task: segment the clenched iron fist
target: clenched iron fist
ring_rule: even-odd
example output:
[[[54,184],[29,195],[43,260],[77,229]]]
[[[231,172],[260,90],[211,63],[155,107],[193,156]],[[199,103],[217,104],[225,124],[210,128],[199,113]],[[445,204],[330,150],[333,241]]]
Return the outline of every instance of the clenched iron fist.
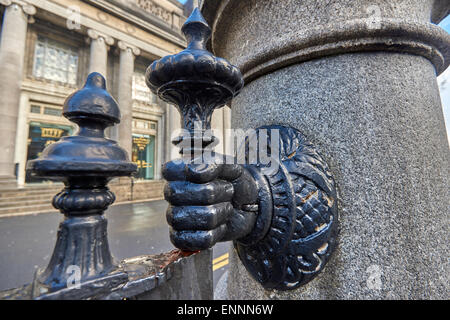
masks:
[[[200,250],[209,248],[219,241],[235,240],[243,237],[251,232],[255,223],[258,209],[257,202],[258,190],[255,182],[251,175],[243,166],[235,164],[202,164],[186,163],[180,159],[165,164],[163,168],[163,176],[168,181],[164,190],[165,199],[170,203],[167,213],[167,221],[171,227],[170,234],[171,241],[176,247],[186,250]]]

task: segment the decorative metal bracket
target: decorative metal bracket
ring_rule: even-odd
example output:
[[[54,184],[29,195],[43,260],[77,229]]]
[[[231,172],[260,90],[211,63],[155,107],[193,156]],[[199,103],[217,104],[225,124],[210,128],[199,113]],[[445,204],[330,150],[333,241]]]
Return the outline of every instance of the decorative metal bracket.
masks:
[[[278,152],[276,159],[278,170],[268,171],[262,163],[240,165],[227,161],[223,163],[214,160],[208,163],[196,162],[218,139],[203,134],[210,128],[213,110],[222,107],[240,92],[244,84],[240,70],[223,59],[214,56],[206,50],[206,43],[211,34],[211,30],[198,9],[195,9],[182,28],[189,43],[187,49],[175,55],[167,56],[151,64],[147,70],[146,79],[148,87],[162,99],[176,105],[181,114],[181,125],[191,134],[173,140],[174,145],[183,145],[182,150],[184,161],[174,161],[166,163],[163,168],[163,175],[168,182],[165,188],[165,198],[171,205],[167,212],[167,219],[171,227],[170,237],[174,245],[183,250],[199,250],[211,247],[217,242],[233,240],[240,259],[252,276],[266,288],[285,290],[296,288],[310,281],[323,269],[335,246],[338,220],[336,191],[335,184],[327,165],[315,149],[300,132],[292,128],[273,125],[256,129],[257,138],[263,132],[269,132],[268,140],[278,139],[279,151],[269,150],[269,154]],[[272,137],[273,130],[280,134]],[[200,137],[195,131],[202,131]]]
[[[242,239],[237,239],[234,244],[240,258],[246,268],[264,287],[282,290],[293,289],[309,282],[322,270],[329,258],[336,244],[338,214],[337,209],[337,197],[334,181],[327,165],[315,148],[297,129],[281,126],[272,125],[256,129],[258,134],[262,130],[269,132],[276,130],[279,147],[278,170],[272,172],[264,169],[265,165],[250,165],[246,166],[258,184],[259,221],[250,235]],[[268,134],[268,145],[271,145],[272,134]]]

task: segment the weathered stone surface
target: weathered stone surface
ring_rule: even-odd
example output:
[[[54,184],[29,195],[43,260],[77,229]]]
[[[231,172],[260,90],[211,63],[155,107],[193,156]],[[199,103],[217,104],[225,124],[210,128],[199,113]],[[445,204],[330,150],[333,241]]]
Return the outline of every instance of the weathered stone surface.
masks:
[[[214,290],[214,300],[227,300],[228,296],[227,291],[227,285],[228,273],[228,269],[219,279],[217,284]]]
[[[81,283],[79,287],[66,288],[50,293],[46,287],[37,282],[17,288],[0,292],[0,299],[13,300],[78,300],[82,299],[97,300],[113,300],[128,299],[139,300],[162,299],[213,299],[213,282],[211,264],[212,249],[194,253],[172,250],[172,251],[156,255],[150,255],[140,256],[123,260],[116,269],[99,278]]]
[[[448,168],[450,158],[433,66],[422,57],[398,54],[367,53],[342,55],[332,58],[314,61],[286,68],[254,81],[234,102],[233,126],[250,128],[269,123],[279,123],[296,127],[313,140],[330,165],[338,186],[341,222],[340,243],[336,253],[318,279],[298,291],[299,297],[320,298],[409,298],[446,297],[449,266],[446,255],[448,232],[449,183]],[[247,276],[240,263],[234,263],[230,275],[230,285],[231,295],[236,298],[251,298],[242,292],[242,283]],[[369,274],[365,271],[372,265],[381,266],[383,290],[368,290],[366,283]],[[249,293],[258,292],[254,286],[246,289]],[[281,295],[286,298],[295,292]]]
[[[165,184],[164,180],[133,180],[129,178],[124,177],[124,178],[117,179],[111,182],[110,189],[115,193],[116,197],[116,203],[121,202],[144,200],[148,201],[153,200],[159,200],[163,199],[163,189]]]
[[[158,300],[162,299],[167,300],[213,300],[213,280],[211,264],[212,254],[212,250],[208,249],[188,257],[189,259],[184,258],[172,266],[171,279],[162,285],[135,297],[138,300]]]
[[[239,67],[247,83],[257,77],[287,65],[341,53],[364,51],[393,51],[423,55],[432,61],[440,74],[450,63],[442,58],[449,55],[450,35],[440,28],[430,23],[431,12],[435,3],[433,17],[437,21],[442,18],[438,13],[450,9],[450,4],[438,2],[434,0],[403,0],[399,1],[379,0],[357,0],[324,1],[306,0],[300,6],[296,0],[286,0],[282,3],[268,0],[261,1],[255,0],[243,1],[228,0],[224,1],[204,1],[202,12],[213,27],[212,42],[211,46],[215,54],[231,61]]]
[[[28,18],[27,14],[21,5],[11,2],[5,3],[6,7],[2,23],[2,32],[0,42],[0,69],[2,76],[0,79],[0,94],[2,98],[0,106],[0,134],[2,138],[0,141],[0,148],[2,151],[0,154],[0,182],[7,187],[12,187],[16,185],[14,177],[14,163],[15,141],[17,126],[18,112],[23,69]]]
[[[278,1],[226,1],[214,8],[214,1],[205,0],[203,9],[210,24],[214,26],[212,45],[216,55],[223,56],[242,68],[248,83],[232,105],[232,127],[245,129],[274,124],[291,126],[301,131],[318,149],[328,163],[335,178],[339,193],[340,231],[338,248],[320,276],[299,290],[280,292],[268,292],[252,279],[232,250],[228,280],[228,298],[236,299],[447,299],[450,267],[447,257],[448,247],[449,170],[450,156],[436,78],[436,70],[441,71],[449,64],[449,35],[429,23],[434,1],[303,1],[301,5],[289,0],[280,5]],[[362,21],[351,21],[362,17],[370,4],[380,5],[382,16],[381,28],[388,26],[387,33],[373,46],[358,45],[375,38],[370,28],[364,31]],[[342,26],[357,35],[366,32],[367,39],[354,39],[338,43],[346,33],[338,32]],[[305,36],[315,29],[324,29],[305,42]],[[303,44],[296,49],[280,39],[294,38],[293,45]],[[313,40],[326,49],[316,51]],[[285,53],[293,59],[277,59]],[[327,39],[331,31],[336,37]],[[415,50],[429,46],[427,50]],[[263,64],[275,61],[271,66]]]

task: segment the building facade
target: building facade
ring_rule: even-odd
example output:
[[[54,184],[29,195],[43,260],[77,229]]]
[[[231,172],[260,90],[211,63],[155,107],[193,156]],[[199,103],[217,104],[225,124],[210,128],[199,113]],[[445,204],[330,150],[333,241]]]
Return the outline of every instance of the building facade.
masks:
[[[13,213],[25,205],[13,202],[15,198],[27,199],[27,194],[37,194],[38,190],[49,190],[48,198],[56,186],[50,182],[30,176],[25,170],[27,161],[37,158],[45,147],[64,136],[72,134],[77,128],[61,115],[63,103],[67,96],[82,86],[88,74],[95,71],[106,77],[108,90],[118,102],[122,117],[121,124],[108,130],[107,135],[128,151],[131,159],[139,168],[135,177],[117,180],[111,184],[119,202],[162,198],[161,164],[178,156],[178,152],[171,144],[171,136],[180,125],[180,118],[175,108],[162,101],[150,92],[145,83],[144,71],[154,60],[183,50],[186,44],[180,29],[189,11],[175,0],[0,0],[1,30],[0,55],[0,94],[3,98],[0,102],[0,173],[0,213]],[[223,130],[230,125],[230,111],[227,107],[216,111],[212,122],[215,133],[222,140],[216,151],[224,151]],[[35,210],[45,210],[45,205],[36,207],[38,200],[45,202],[41,199],[29,199]]]

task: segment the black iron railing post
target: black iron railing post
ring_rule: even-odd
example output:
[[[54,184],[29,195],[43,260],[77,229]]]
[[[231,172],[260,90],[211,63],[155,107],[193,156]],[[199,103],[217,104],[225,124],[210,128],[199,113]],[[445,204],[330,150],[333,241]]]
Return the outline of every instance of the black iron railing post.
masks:
[[[64,214],[64,220],[60,225],[53,254],[47,268],[38,274],[37,279],[42,286],[51,292],[97,278],[112,272],[117,266],[109,250],[107,234],[107,220],[102,214],[115,200],[114,194],[108,189],[107,184],[113,177],[128,176],[136,171],[136,165],[129,161],[127,153],[113,141],[105,138],[104,129],[120,122],[120,113],[116,102],[106,90],[105,79],[98,73],[90,73],[84,87],[67,98],[63,111],[64,117],[77,124],[80,129],[76,135],[63,138],[45,149],[41,157],[28,163],[27,168],[32,175],[64,182],[65,188],[53,198],[53,206]]]

